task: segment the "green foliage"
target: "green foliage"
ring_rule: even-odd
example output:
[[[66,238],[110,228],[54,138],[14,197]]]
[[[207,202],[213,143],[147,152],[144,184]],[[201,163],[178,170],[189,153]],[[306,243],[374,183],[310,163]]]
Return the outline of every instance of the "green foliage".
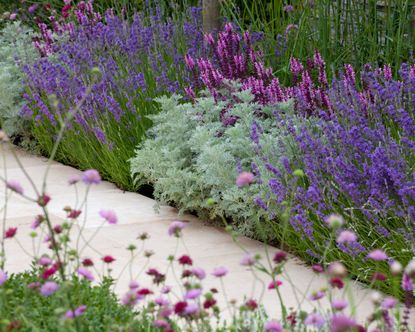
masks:
[[[196,212],[203,219],[231,219],[243,234],[265,240],[275,239],[276,235],[268,231],[262,222],[268,214],[254,203],[254,198],[266,185],[255,183],[247,187],[240,188],[235,185],[238,169],[250,172],[252,163],[261,163],[255,156],[255,146],[250,136],[252,122],[256,121],[263,132],[261,136],[261,147],[275,157],[294,152],[285,148],[295,144],[285,129],[277,126],[271,112],[277,111],[296,120],[290,103],[273,106],[261,106],[253,102],[253,96],[247,91],[234,94],[241,101],[236,103],[230,102],[232,98],[217,103],[212,96],[199,98],[196,103],[180,103],[180,96],[158,98],[162,112],[151,117],[155,125],[148,132],[148,139],[143,142],[136,151],[136,155],[131,161],[131,171],[139,185],[148,182],[154,184],[156,199],[163,204],[176,204],[181,212],[188,211]],[[219,115],[226,108],[229,116],[236,116],[240,119],[232,126],[223,126]],[[276,136],[287,143],[277,148],[274,143]]]
[[[22,105],[23,83],[22,85],[23,74],[19,66],[33,62],[37,57],[36,51],[32,45],[32,39],[33,33],[31,29],[20,24],[20,22],[8,23],[0,33],[0,127],[7,132],[8,135],[19,141],[24,145],[29,143],[28,129],[28,123],[18,116]]]
[[[65,288],[48,297],[41,296],[38,290],[29,288],[28,284],[38,281],[39,278],[34,271],[12,275],[0,289],[0,330],[5,330],[6,326],[16,320],[20,327],[19,331],[75,331],[74,321],[63,319],[68,307],[67,299],[63,294]],[[82,304],[87,306],[87,310],[78,318],[83,331],[125,331],[129,329],[136,331],[150,330],[151,323],[144,321],[135,321],[136,314],[130,309],[120,304],[111,289],[111,281],[107,280],[98,286],[93,286],[87,281],[73,277],[72,281],[67,281],[65,287],[69,289],[75,307]]]

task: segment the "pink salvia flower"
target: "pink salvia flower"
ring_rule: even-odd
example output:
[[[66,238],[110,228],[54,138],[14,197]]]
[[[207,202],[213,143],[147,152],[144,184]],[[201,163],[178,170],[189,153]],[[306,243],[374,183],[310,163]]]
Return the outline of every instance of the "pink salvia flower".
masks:
[[[119,221],[118,220],[117,216],[114,211],[110,210],[100,210],[99,213],[99,215],[103,218],[110,224],[115,224]]]

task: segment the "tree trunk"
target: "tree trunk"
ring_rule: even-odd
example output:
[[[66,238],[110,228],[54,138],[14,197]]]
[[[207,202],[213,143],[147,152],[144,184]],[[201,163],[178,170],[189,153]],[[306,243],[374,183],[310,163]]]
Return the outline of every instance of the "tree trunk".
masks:
[[[216,30],[217,32],[220,28],[220,13],[219,0],[203,0],[203,28],[205,33],[208,33]]]

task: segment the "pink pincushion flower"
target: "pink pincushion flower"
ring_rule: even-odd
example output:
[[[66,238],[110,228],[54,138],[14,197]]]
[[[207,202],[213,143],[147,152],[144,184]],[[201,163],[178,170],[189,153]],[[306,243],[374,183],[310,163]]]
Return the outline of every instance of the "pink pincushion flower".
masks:
[[[49,257],[45,256],[43,256],[39,258],[38,263],[39,265],[43,266],[47,266],[51,264],[52,262],[52,261]]]
[[[335,332],[343,332],[350,331],[357,328],[358,325],[355,321],[348,317],[343,315],[335,315],[331,317],[330,327],[331,327],[330,331]]]
[[[387,310],[387,309],[391,309],[397,304],[397,300],[395,298],[391,297],[386,297],[383,301],[381,305],[382,309]]]
[[[139,283],[137,281],[133,280],[131,280],[129,284],[129,289],[132,290],[139,288]]]
[[[17,13],[12,13],[11,15],[10,13],[9,19],[13,21],[14,20],[16,19],[17,15]]]
[[[356,242],[357,238],[356,234],[353,232],[349,230],[345,230],[341,231],[336,240],[338,243],[343,244],[349,244],[355,242]]]
[[[241,260],[240,263],[242,266],[252,266],[256,263],[256,259],[254,255],[250,253],[248,253],[244,255]]]
[[[80,316],[86,311],[87,307],[86,305],[81,305],[74,310],[75,311],[69,310],[67,311],[65,315],[65,318],[68,319],[73,319],[74,317],[78,317]]]
[[[264,325],[264,331],[271,332],[282,332],[283,330],[281,325],[278,321],[272,320],[273,321],[266,322]]]
[[[74,175],[72,176],[68,179],[68,183],[69,185],[73,185],[79,182],[81,179],[78,175]]]
[[[22,186],[21,186],[20,182],[19,182],[15,180],[10,180],[6,181],[6,187],[13,191],[21,195],[23,195],[24,191]]]
[[[321,290],[320,291],[316,291],[311,294],[310,299],[310,300],[315,301],[319,300],[325,296],[325,292]]]
[[[2,270],[0,270],[0,286],[4,284],[7,280],[8,278],[7,273]]]
[[[317,313],[310,313],[304,321],[304,323],[306,326],[310,326],[314,327],[318,329],[322,328],[324,326],[325,322],[324,318],[319,314]]]
[[[101,177],[98,171],[94,169],[91,169],[84,171],[82,176],[82,180],[85,184],[90,185],[95,184],[99,184],[101,181]]]
[[[80,267],[79,269],[78,267],[77,273],[90,281],[94,281],[94,277],[91,271],[85,268]]]
[[[203,280],[206,276],[206,271],[205,273],[204,269],[197,267],[193,267],[191,270],[192,274],[198,278],[199,280]]]
[[[335,299],[337,300],[333,300],[331,304],[332,308],[338,311],[340,311],[344,309],[348,306],[348,302],[346,300],[342,299]]]
[[[194,289],[192,289],[188,290],[184,296],[184,297],[186,300],[190,300],[195,299],[201,296],[202,292],[202,289],[198,288]]]
[[[183,222],[179,221],[172,221],[168,228],[168,234],[169,236],[173,236],[180,237],[181,233],[181,229],[182,231],[184,227],[185,229],[185,225]]]
[[[255,176],[252,173],[248,172],[241,172],[238,176],[236,180],[236,184],[238,187],[242,187],[250,185],[254,180]]]
[[[199,309],[198,305],[195,303],[188,303],[184,310],[184,313],[188,315],[192,315],[197,313]]]
[[[168,322],[165,320],[158,319],[153,322],[153,325],[158,328],[161,328],[166,330],[169,329],[170,326]]]
[[[132,307],[136,305],[139,299],[139,298],[138,294],[134,291],[128,291],[121,299],[121,303],[124,305]]]
[[[160,291],[162,294],[168,294],[171,290],[171,286],[168,286],[166,285],[162,287]]]
[[[228,272],[228,271],[225,267],[221,266],[222,267],[218,267],[213,270],[212,275],[219,278],[222,277],[224,277]]]
[[[384,253],[385,252],[379,249],[378,249],[371,251],[367,256],[367,258],[377,261],[380,261],[385,260],[389,257]]]
[[[100,210],[99,213],[99,215],[103,218],[110,224],[115,224],[119,221],[118,220],[117,216],[114,211],[110,210]]]
[[[46,297],[51,295],[55,293],[59,288],[59,285],[55,282],[51,281],[47,281],[41,286],[40,291],[41,295]]]
[[[165,306],[169,304],[170,303],[168,299],[164,297],[161,296],[157,298],[154,300],[154,304],[155,303],[160,306]]]

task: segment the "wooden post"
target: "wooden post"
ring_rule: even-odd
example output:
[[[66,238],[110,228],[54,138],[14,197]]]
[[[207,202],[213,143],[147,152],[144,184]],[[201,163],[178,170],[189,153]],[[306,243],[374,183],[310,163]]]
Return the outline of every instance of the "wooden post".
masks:
[[[203,0],[203,28],[205,33],[208,33],[216,30],[217,32],[220,28],[220,13],[219,0]]]

